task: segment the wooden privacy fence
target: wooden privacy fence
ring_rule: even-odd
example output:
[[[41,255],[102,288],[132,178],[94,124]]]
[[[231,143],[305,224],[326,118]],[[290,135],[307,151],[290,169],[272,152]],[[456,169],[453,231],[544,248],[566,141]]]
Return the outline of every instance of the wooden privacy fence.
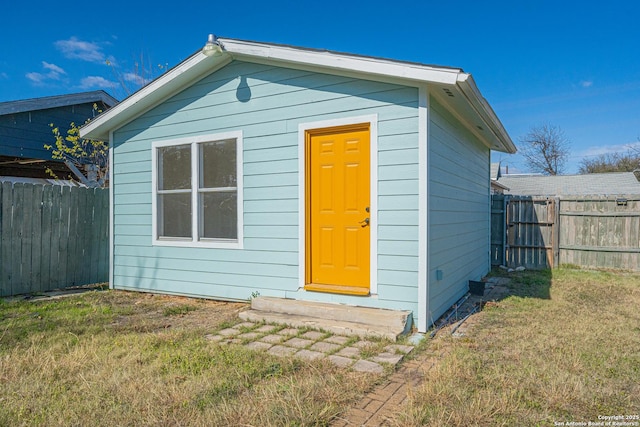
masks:
[[[24,294],[108,281],[108,218],[109,202],[107,189],[93,189],[74,187],[3,182],[0,186],[0,296]]]
[[[491,246],[492,265],[523,266],[527,268],[552,268],[564,264],[571,264],[583,267],[640,270],[640,195],[608,197],[604,196],[574,197],[536,197],[501,195],[493,195],[492,200],[492,227]]]

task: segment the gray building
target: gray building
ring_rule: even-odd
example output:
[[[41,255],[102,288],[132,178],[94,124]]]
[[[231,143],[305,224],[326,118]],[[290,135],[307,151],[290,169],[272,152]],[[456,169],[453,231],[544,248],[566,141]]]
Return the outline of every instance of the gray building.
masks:
[[[54,144],[55,140],[50,124],[58,126],[63,134],[72,122],[80,125],[97,114],[93,107],[95,103],[99,110],[105,110],[117,104],[117,100],[101,90],[95,91],[12,101],[0,102],[0,176],[43,178],[49,178],[44,169],[49,166],[61,179],[71,173],[62,162],[52,160],[51,152],[44,148],[44,144]]]

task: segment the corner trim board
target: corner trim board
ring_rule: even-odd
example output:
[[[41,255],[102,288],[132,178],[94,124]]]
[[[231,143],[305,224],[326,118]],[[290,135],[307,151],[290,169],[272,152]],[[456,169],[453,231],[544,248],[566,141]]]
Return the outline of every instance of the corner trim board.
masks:
[[[424,334],[427,330],[429,311],[429,279],[430,265],[428,253],[429,225],[428,204],[429,190],[429,137],[428,133],[429,129],[429,92],[426,86],[419,87],[419,105],[418,109],[419,121],[419,183],[418,238],[419,242],[418,265],[418,331]]]
[[[115,250],[114,239],[114,179],[114,164],[113,131],[109,131],[109,160],[108,158],[109,165],[109,219],[110,219],[109,224],[109,289],[115,289],[114,278],[114,254]]]

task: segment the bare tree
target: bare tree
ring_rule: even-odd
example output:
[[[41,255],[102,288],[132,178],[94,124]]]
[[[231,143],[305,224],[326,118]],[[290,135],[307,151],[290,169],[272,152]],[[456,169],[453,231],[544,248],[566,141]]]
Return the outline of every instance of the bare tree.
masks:
[[[636,145],[629,145],[629,151],[633,153],[635,155],[640,159],[640,145],[638,144],[634,144]],[[638,139],[638,142],[640,142],[640,136]],[[640,164],[638,167],[640,168]]]
[[[583,174],[590,173],[623,172],[631,172],[637,169],[640,169],[640,151],[636,152],[631,149],[626,153],[612,153],[602,154],[590,159],[582,159],[579,172]]]
[[[548,124],[543,124],[532,128],[525,136],[519,139],[522,144],[521,151],[530,170],[548,175],[557,175],[564,172],[566,163],[569,155],[570,142],[560,127]]]

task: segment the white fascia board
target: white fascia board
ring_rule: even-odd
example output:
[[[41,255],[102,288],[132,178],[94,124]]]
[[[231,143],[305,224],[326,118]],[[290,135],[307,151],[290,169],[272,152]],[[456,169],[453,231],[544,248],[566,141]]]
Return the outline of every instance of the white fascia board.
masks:
[[[186,60],[104,113],[80,128],[80,135],[84,138],[106,141],[109,136],[109,131],[115,130],[157,105],[183,88],[230,62],[231,58],[228,54],[217,57],[208,57],[199,51]]]
[[[472,107],[478,115],[485,123],[495,138],[501,145],[505,152],[512,154],[516,153],[517,149],[501,122],[491,107],[481,94],[474,81],[470,73],[460,73],[458,76],[458,86]]]
[[[391,61],[383,59],[354,56],[326,51],[318,51],[299,49],[291,47],[268,45],[250,42],[226,39],[219,39],[226,50],[239,60],[243,57],[269,59],[336,70],[353,71],[371,75],[383,76],[416,81],[455,85],[461,70],[452,68],[437,68],[424,65]]]

